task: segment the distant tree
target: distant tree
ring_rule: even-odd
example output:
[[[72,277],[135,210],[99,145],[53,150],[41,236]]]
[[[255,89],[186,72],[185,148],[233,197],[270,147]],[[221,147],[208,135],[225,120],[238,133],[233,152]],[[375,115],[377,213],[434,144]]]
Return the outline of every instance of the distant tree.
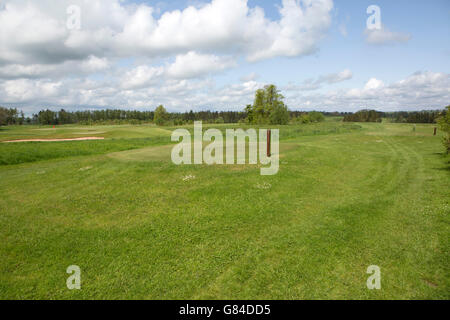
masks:
[[[374,110],[362,110],[355,113],[345,115],[343,121],[346,122],[381,122],[382,120],[381,115],[382,117],[382,113]]]
[[[438,120],[439,125],[442,131],[443,130],[446,134],[446,135],[443,142],[445,147],[446,147],[447,153],[450,153],[450,104],[443,113],[443,114]]]
[[[18,123],[21,125],[23,125],[25,121],[25,116],[22,110],[20,113],[20,117],[18,119]]]
[[[23,124],[24,120],[24,116],[23,112],[18,113],[20,112],[15,108],[9,108],[0,107],[0,125],[15,125],[19,124],[19,125]]]
[[[247,106],[245,110],[250,123],[261,124],[288,124],[290,116],[288,108],[285,105],[283,101],[284,97],[279,92],[276,86],[271,84],[264,87],[264,89],[258,89],[255,93],[255,98],[252,106]]]
[[[58,120],[57,113],[47,109],[48,110],[43,110],[38,113],[38,120],[39,124],[44,125],[53,125],[58,124]]]
[[[298,122],[303,123],[301,124],[306,124],[311,122],[310,116],[307,114],[303,114],[298,117]]]
[[[154,123],[160,126],[165,124],[167,122],[168,118],[168,114],[166,110],[162,104],[155,109],[154,116]]]
[[[321,122],[325,120],[325,118],[323,114],[319,112],[313,111],[308,113],[309,117],[309,118],[311,122]]]
[[[260,124],[268,122],[267,121],[268,115],[268,111],[265,105],[265,91],[262,89],[258,89],[255,94],[255,96],[254,103],[252,107],[253,121],[251,122]]]
[[[252,123],[253,121],[253,117],[254,117],[253,113],[253,109],[252,105],[248,104],[245,109],[246,118],[249,123]]]
[[[289,119],[290,119],[288,108],[283,104],[285,103],[278,103],[274,104],[271,111],[270,112],[269,116],[270,124],[276,124],[285,125],[289,123]]]
[[[8,110],[6,108],[0,107],[0,126],[3,125],[7,125]]]

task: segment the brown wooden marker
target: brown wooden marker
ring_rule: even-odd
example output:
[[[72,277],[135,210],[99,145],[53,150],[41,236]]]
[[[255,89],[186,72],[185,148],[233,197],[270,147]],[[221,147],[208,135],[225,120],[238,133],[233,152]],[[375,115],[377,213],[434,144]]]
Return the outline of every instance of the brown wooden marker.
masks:
[[[271,129],[267,130],[267,157],[270,157],[271,155],[271,130],[269,130]]]

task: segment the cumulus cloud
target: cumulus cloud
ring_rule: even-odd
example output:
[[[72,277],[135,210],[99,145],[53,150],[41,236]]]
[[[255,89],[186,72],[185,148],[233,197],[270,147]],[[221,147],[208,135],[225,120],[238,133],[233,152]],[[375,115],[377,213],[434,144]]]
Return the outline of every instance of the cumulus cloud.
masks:
[[[125,73],[125,74],[121,81],[121,88],[128,89],[133,89],[145,87],[150,85],[155,84],[159,77],[164,74],[164,67],[154,67],[143,65],[141,65]]]
[[[76,76],[87,76],[94,73],[104,72],[112,67],[111,62],[106,58],[99,58],[94,56],[90,56],[85,59],[80,61],[66,61],[62,63],[54,64],[19,64],[15,63],[11,64],[0,65],[0,79],[17,79],[24,78],[31,79],[67,77],[67,75]]]
[[[372,79],[368,80],[364,87],[365,90],[372,90],[380,88],[384,86],[384,83],[382,81],[375,78],[370,78]]]
[[[297,56],[310,54],[317,50],[318,41],[324,36],[331,22],[330,13],[333,7],[332,0],[283,0],[280,9],[280,19],[275,21],[267,18],[261,8],[249,8],[246,0],[215,0],[200,7],[189,6],[185,9],[165,12],[158,20],[153,16],[154,8],[144,5],[128,5],[118,0],[64,0],[56,1],[42,0],[38,2],[17,0],[6,2],[4,8],[0,10],[0,24],[2,28],[0,35],[0,63],[59,63],[69,60],[85,59],[91,55],[99,57],[122,57],[132,55],[155,57],[186,53],[197,50],[212,51],[224,53],[235,52],[246,55],[247,59],[253,61],[279,56]],[[67,16],[66,10],[69,5],[78,5],[81,10],[81,28],[77,30],[69,30],[66,25]]]
[[[366,39],[367,43],[375,45],[389,45],[408,42],[411,38],[410,34],[406,34],[398,32],[393,32],[389,30],[384,26],[380,29],[366,29],[365,31]]]
[[[325,76],[321,77],[317,80],[318,83],[322,83],[325,82],[329,84],[336,83],[351,79],[353,76],[353,75],[351,71],[352,70],[346,69],[342,71],[343,72],[329,74]]]
[[[407,110],[440,109],[447,105],[450,100],[450,74],[426,71],[424,72],[417,72],[402,80],[390,84],[386,84],[381,80],[374,78],[369,79],[366,83],[363,88],[352,88],[307,95],[305,95],[300,92],[292,93],[288,96],[289,104],[292,108],[302,108],[326,110],[336,110],[355,111],[364,108],[373,108],[382,111]]]
[[[214,55],[204,54],[199,54],[193,51],[191,51],[186,54],[177,55],[174,63],[169,66],[167,70],[168,77],[185,79],[197,77],[212,73],[216,73],[224,70],[236,66],[236,62],[230,57],[219,57]]]
[[[318,77],[317,79],[308,79],[299,84],[300,85],[292,84],[289,85],[283,88],[286,90],[293,91],[309,91],[316,90],[320,88],[325,84],[332,84],[345,81],[350,79],[354,76],[350,69],[346,69],[338,73],[332,73]]]
[[[70,109],[73,105],[102,107],[117,106],[127,106],[131,108],[152,108],[156,105],[162,103],[171,111],[181,111],[206,108],[211,109],[241,110],[245,105],[253,102],[254,92],[258,89],[263,87],[266,83],[252,80],[219,87],[210,79],[188,79],[180,80],[164,78],[151,87],[137,85],[133,89],[127,88],[118,89],[119,85],[114,82],[74,79],[66,79],[61,81],[20,79],[4,81],[0,85],[0,96],[4,97],[5,102],[12,104],[27,105],[24,109],[27,113],[38,111],[41,105],[63,107]],[[362,87],[317,92],[288,90],[282,88],[282,92],[286,97],[286,103],[292,110],[318,110],[333,111],[337,110],[354,111],[364,108],[374,108],[381,111],[402,110],[416,110],[442,108],[450,102],[450,74],[426,71],[415,73],[401,80],[388,84],[376,78],[369,79]],[[162,71],[134,70],[143,74],[154,74]],[[152,81],[151,77],[142,81]]]
[[[39,0],[6,0],[0,8],[0,86],[2,93],[0,103],[63,103],[102,105],[107,102],[115,106],[119,101],[142,104],[149,96],[149,92],[165,92],[172,87],[187,86],[184,80],[207,77],[237,66],[237,62],[242,56],[251,62],[281,56],[289,57],[307,55],[316,51],[330,24],[330,13],[333,7],[333,0],[283,0],[279,8],[280,18],[276,20],[269,19],[262,8],[249,6],[246,0],[216,0],[180,10],[166,11],[156,18],[157,9],[145,4],[134,4],[119,0]],[[80,29],[69,29],[66,22],[73,12],[67,12],[68,6],[79,6],[81,14]],[[109,81],[99,81],[95,84],[87,80],[95,73],[100,73]],[[46,90],[52,84],[61,90]],[[131,62],[125,66],[120,63],[124,59]],[[152,104],[154,94],[147,104]],[[175,106],[175,100],[167,98]]]

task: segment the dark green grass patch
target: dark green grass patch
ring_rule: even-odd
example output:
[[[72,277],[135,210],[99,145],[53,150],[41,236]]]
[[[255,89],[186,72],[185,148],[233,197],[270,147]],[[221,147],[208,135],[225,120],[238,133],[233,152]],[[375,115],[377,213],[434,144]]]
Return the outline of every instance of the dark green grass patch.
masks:
[[[128,150],[157,145],[166,144],[170,142],[169,137],[151,137],[153,138],[129,139],[113,139],[103,140],[81,141],[42,142],[28,142],[6,143],[0,143],[0,165],[7,165],[61,158],[76,156],[82,156],[103,154],[112,152]]]

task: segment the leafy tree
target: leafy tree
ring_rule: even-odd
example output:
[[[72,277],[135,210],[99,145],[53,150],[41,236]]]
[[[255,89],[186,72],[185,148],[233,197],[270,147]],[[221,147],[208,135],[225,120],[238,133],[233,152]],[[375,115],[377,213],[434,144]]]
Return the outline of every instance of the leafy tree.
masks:
[[[310,116],[307,114],[303,114],[299,117],[298,118],[298,122],[305,124],[310,123],[311,121]]]
[[[0,126],[2,125],[6,125],[7,123],[8,112],[6,108],[0,107]]]
[[[446,107],[446,111],[443,112],[443,114],[438,120],[440,127],[446,134],[443,141],[445,148],[446,146],[447,153],[450,153],[450,105]]]
[[[252,123],[253,121],[254,116],[253,113],[253,109],[252,104],[251,106],[250,104],[246,106],[245,110],[246,118],[249,123]]]
[[[382,120],[381,115],[382,117],[382,113],[374,110],[362,110],[353,114],[349,114],[345,115],[343,121],[346,122],[381,122]]]
[[[38,120],[40,124],[47,125],[53,125],[58,124],[58,120],[57,113],[47,109],[48,110],[43,110],[38,113]]]
[[[321,122],[325,120],[325,118],[323,114],[319,112],[313,111],[308,114],[308,115],[311,122]]]
[[[258,89],[255,94],[255,98],[253,106],[252,115],[253,113],[253,122],[256,123],[266,123],[267,116],[268,116],[265,104],[265,91],[262,89]]]
[[[288,108],[281,102],[282,103],[278,103],[280,102],[273,104],[272,109],[270,112],[269,116],[270,124],[278,124],[285,125],[289,123],[290,116],[289,113]]]
[[[154,113],[154,123],[160,126],[165,124],[168,119],[168,114],[166,110],[163,105],[161,105],[157,107]]]
[[[284,97],[279,92],[279,91],[275,85],[267,85],[262,89],[258,89],[255,93],[255,97],[253,106],[247,106],[245,111],[248,116],[249,123],[264,124],[287,124],[290,116],[288,108],[285,105],[283,101]]]

